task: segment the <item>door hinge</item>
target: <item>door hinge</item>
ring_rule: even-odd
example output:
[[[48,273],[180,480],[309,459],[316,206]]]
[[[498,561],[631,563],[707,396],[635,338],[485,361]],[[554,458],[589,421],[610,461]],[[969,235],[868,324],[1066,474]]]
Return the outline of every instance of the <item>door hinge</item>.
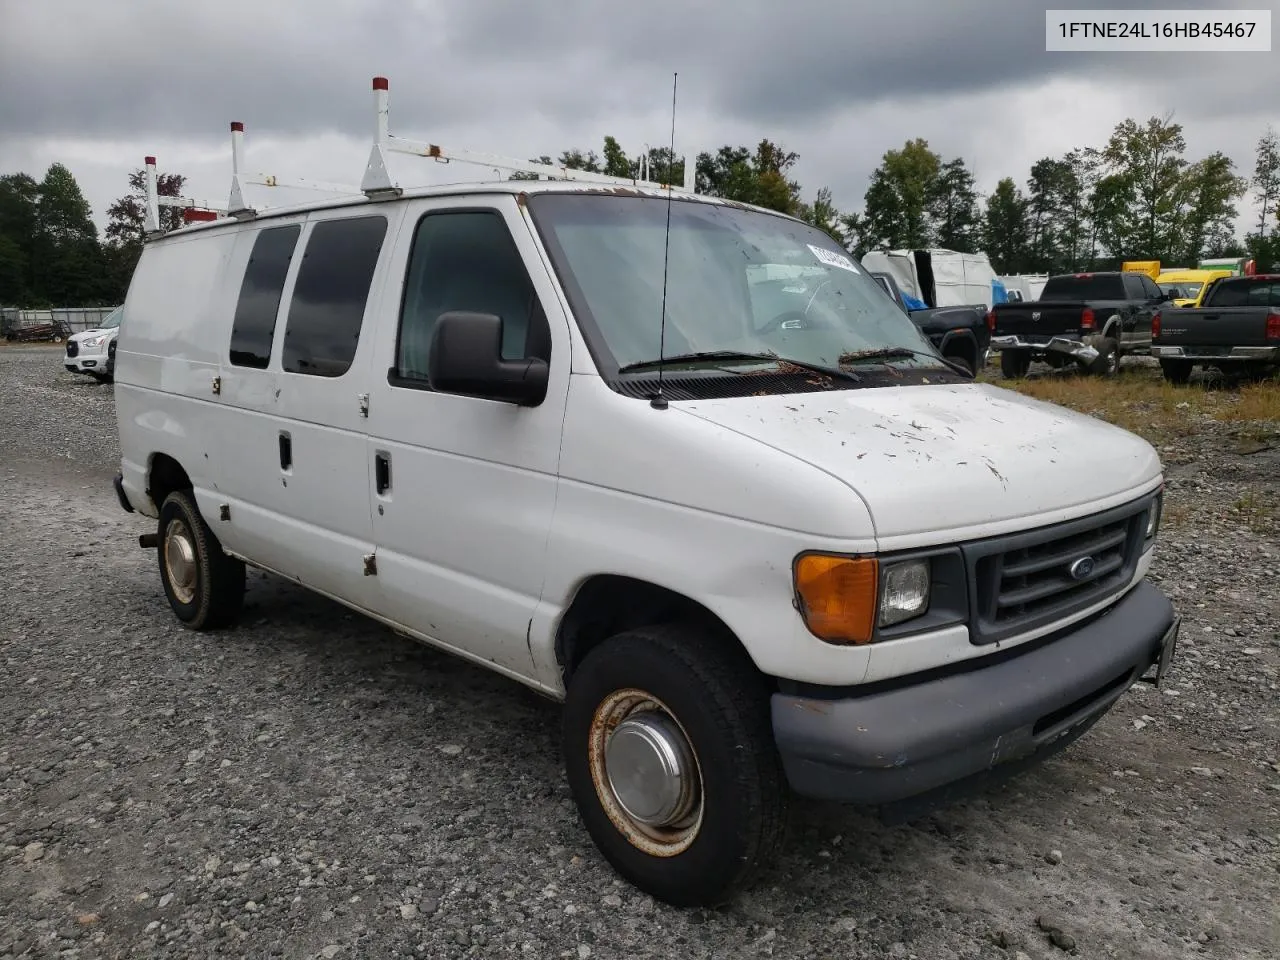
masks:
[[[369,410],[369,394],[365,393],[358,394],[358,403],[361,416],[367,418]]]
[[[221,376],[214,376],[211,381],[212,389],[212,393],[215,395],[220,395],[221,387]]]
[[[368,554],[363,557],[364,571],[364,576],[377,576],[376,554]]]

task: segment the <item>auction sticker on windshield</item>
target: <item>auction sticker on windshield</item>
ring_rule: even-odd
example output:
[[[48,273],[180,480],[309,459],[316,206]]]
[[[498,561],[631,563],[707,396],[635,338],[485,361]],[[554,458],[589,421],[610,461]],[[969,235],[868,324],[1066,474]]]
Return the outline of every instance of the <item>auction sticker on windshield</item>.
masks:
[[[806,244],[817,259],[827,265],[841,268],[856,273],[860,272],[851,259],[837,252],[811,244]]]

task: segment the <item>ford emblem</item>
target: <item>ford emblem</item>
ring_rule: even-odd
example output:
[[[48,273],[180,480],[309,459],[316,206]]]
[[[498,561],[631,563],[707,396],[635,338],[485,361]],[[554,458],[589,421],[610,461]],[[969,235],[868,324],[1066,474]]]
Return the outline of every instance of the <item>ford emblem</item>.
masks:
[[[1038,321],[1041,316],[1041,311],[1032,311],[1031,314],[1031,321]]]
[[[1084,579],[1090,575],[1093,571],[1095,566],[1095,560],[1090,556],[1085,556],[1074,561],[1069,568],[1069,574],[1075,580],[1079,581]]]

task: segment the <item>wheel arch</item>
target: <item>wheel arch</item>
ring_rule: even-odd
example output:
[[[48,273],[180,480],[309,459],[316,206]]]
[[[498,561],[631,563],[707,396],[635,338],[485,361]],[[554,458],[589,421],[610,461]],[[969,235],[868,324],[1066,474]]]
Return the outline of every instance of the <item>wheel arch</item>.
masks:
[[[147,474],[147,493],[158,513],[165,499],[170,493],[180,490],[193,490],[193,485],[186,471],[176,458],[162,452],[154,452],[149,459]]]
[[[754,660],[733,630],[718,616],[703,604],[675,590],[644,580],[621,574],[597,574],[586,578],[579,586],[556,627],[554,644],[556,660],[566,687],[574,671],[591,650],[607,639],[627,630],[673,621],[687,622],[702,628],[701,632],[710,642],[724,644],[736,649],[755,667]]]

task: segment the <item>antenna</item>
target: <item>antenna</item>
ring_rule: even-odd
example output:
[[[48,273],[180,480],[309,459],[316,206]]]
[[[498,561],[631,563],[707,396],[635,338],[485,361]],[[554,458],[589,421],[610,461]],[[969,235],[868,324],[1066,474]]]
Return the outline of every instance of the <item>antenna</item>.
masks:
[[[665,328],[669,255],[670,226],[672,202],[674,190],[672,179],[674,155],[675,120],[678,73],[673,73],[672,115],[670,146],[670,151],[668,156],[666,225],[664,239],[663,287],[661,312],[658,378],[657,391],[651,399],[651,408],[662,410],[668,408],[668,402],[663,394],[664,374],[663,358],[665,346]]]

